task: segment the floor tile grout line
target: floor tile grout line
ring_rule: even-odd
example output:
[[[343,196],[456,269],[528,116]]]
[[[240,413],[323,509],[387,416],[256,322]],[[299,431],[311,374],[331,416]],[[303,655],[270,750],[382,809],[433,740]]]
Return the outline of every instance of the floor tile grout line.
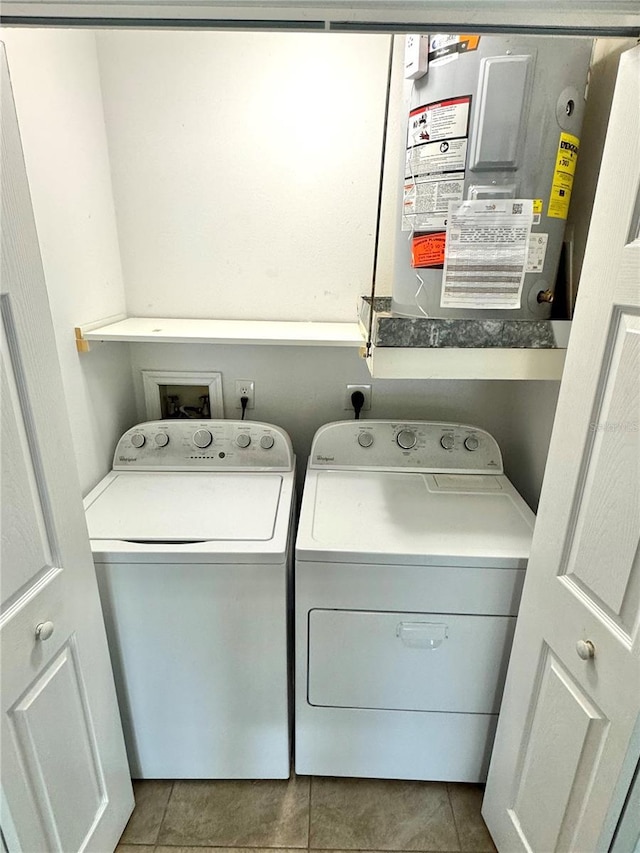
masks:
[[[447,795],[451,811],[453,822],[457,840],[459,850],[462,851],[462,846],[460,834],[457,823],[455,810],[453,805],[453,801],[451,795],[450,784],[451,783],[447,782],[445,783],[446,787]]]
[[[171,786],[167,800],[163,811],[162,818],[159,824],[154,849],[155,851],[155,847],[159,846],[159,840],[160,836],[167,812],[169,803],[173,794],[174,788],[175,788],[176,780],[172,780]]]
[[[311,822],[312,798],[312,788],[314,777],[310,775],[309,780],[309,792],[308,815],[308,820],[307,843],[307,850],[311,849],[310,848]]]

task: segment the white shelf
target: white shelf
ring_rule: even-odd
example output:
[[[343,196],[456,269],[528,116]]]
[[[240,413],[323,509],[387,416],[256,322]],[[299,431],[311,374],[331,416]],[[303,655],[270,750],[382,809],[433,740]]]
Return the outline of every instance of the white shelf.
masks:
[[[131,317],[97,327],[93,324],[79,328],[80,339],[87,341],[120,341],[139,342],[273,345],[363,347],[364,341],[358,323],[273,321],[147,318]]]
[[[504,380],[561,380],[566,353],[566,349],[548,349],[464,348],[402,348],[373,346],[371,356],[366,360],[372,377],[382,379],[481,379]]]
[[[87,351],[90,341],[230,344],[235,345],[320,346],[364,348],[366,331],[359,323],[337,323],[280,321],[259,321],[115,317],[102,323],[94,323],[76,328],[76,335],[79,351]],[[450,379],[561,380],[566,349],[441,348],[379,347],[374,345],[366,363],[373,378],[388,379]]]

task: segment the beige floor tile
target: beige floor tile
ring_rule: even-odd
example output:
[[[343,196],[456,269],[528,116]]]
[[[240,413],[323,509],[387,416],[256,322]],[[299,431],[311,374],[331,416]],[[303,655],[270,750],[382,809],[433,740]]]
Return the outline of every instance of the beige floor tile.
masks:
[[[222,847],[200,846],[158,846],[153,849],[155,853],[273,853],[273,848],[241,847]],[[300,853],[300,848],[278,848],[278,853]],[[132,853],[136,853],[143,848],[133,848]],[[126,853],[130,853],[129,849]]]
[[[200,845],[293,848],[307,847],[309,811],[309,777],[292,777],[291,780],[227,781],[176,781],[167,809],[158,840],[160,845]]]
[[[385,851],[459,851],[458,841],[446,783],[353,779],[314,778],[311,783],[311,802],[310,847],[319,849]]]
[[[120,840],[121,845],[155,845],[173,783],[172,781],[156,780],[134,781],[135,808]]]
[[[120,844],[116,847],[115,853],[155,853],[156,848],[152,845],[141,845]]]
[[[466,853],[496,853],[495,847],[481,815],[481,806],[485,788],[481,785],[448,783],[448,787],[462,850]]]

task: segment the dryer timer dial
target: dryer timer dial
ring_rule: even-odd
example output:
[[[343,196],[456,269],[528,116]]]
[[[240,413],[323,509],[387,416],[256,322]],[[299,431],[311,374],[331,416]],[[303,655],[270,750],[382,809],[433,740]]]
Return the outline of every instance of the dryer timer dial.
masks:
[[[396,436],[396,441],[399,447],[406,450],[413,448],[416,445],[417,439],[416,433],[412,430],[408,429],[401,429]]]

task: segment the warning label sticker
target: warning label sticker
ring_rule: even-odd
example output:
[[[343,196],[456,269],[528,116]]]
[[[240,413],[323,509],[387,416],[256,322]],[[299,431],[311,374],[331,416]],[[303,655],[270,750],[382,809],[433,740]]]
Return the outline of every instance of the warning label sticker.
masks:
[[[457,172],[449,174],[444,174],[437,178],[433,177],[421,178],[405,181],[404,188],[402,231],[445,229],[448,212],[448,205],[450,201],[461,201],[463,197],[464,181],[464,175]]]
[[[439,232],[414,237],[412,241],[412,266],[415,268],[423,268],[427,267],[438,268],[442,268],[444,264],[446,232]]]
[[[431,103],[412,109],[409,116],[407,148],[430,142],[467,136],[471,99],[471,95]]]
[[[562,132],[560,137],[553,178],[547,213],[548,217],[563,219],[567,218],[579,149],[579,138],[571,134]]]
[[[449,61],[456,58],[461,54],[469,52],[477,49],[480,41],[480,36],[476,35],[463,35],[433,34],[429,40],[429,52],[428,57],[429,63],[444,64],[445,61]]]
[[[439,173],[455,171],[464,171],[466,163],[467,147],[467,138],[462,139],[448,140],[421,145],[407,150],[405,173],[405,178],[419,178],[435,173]]]

